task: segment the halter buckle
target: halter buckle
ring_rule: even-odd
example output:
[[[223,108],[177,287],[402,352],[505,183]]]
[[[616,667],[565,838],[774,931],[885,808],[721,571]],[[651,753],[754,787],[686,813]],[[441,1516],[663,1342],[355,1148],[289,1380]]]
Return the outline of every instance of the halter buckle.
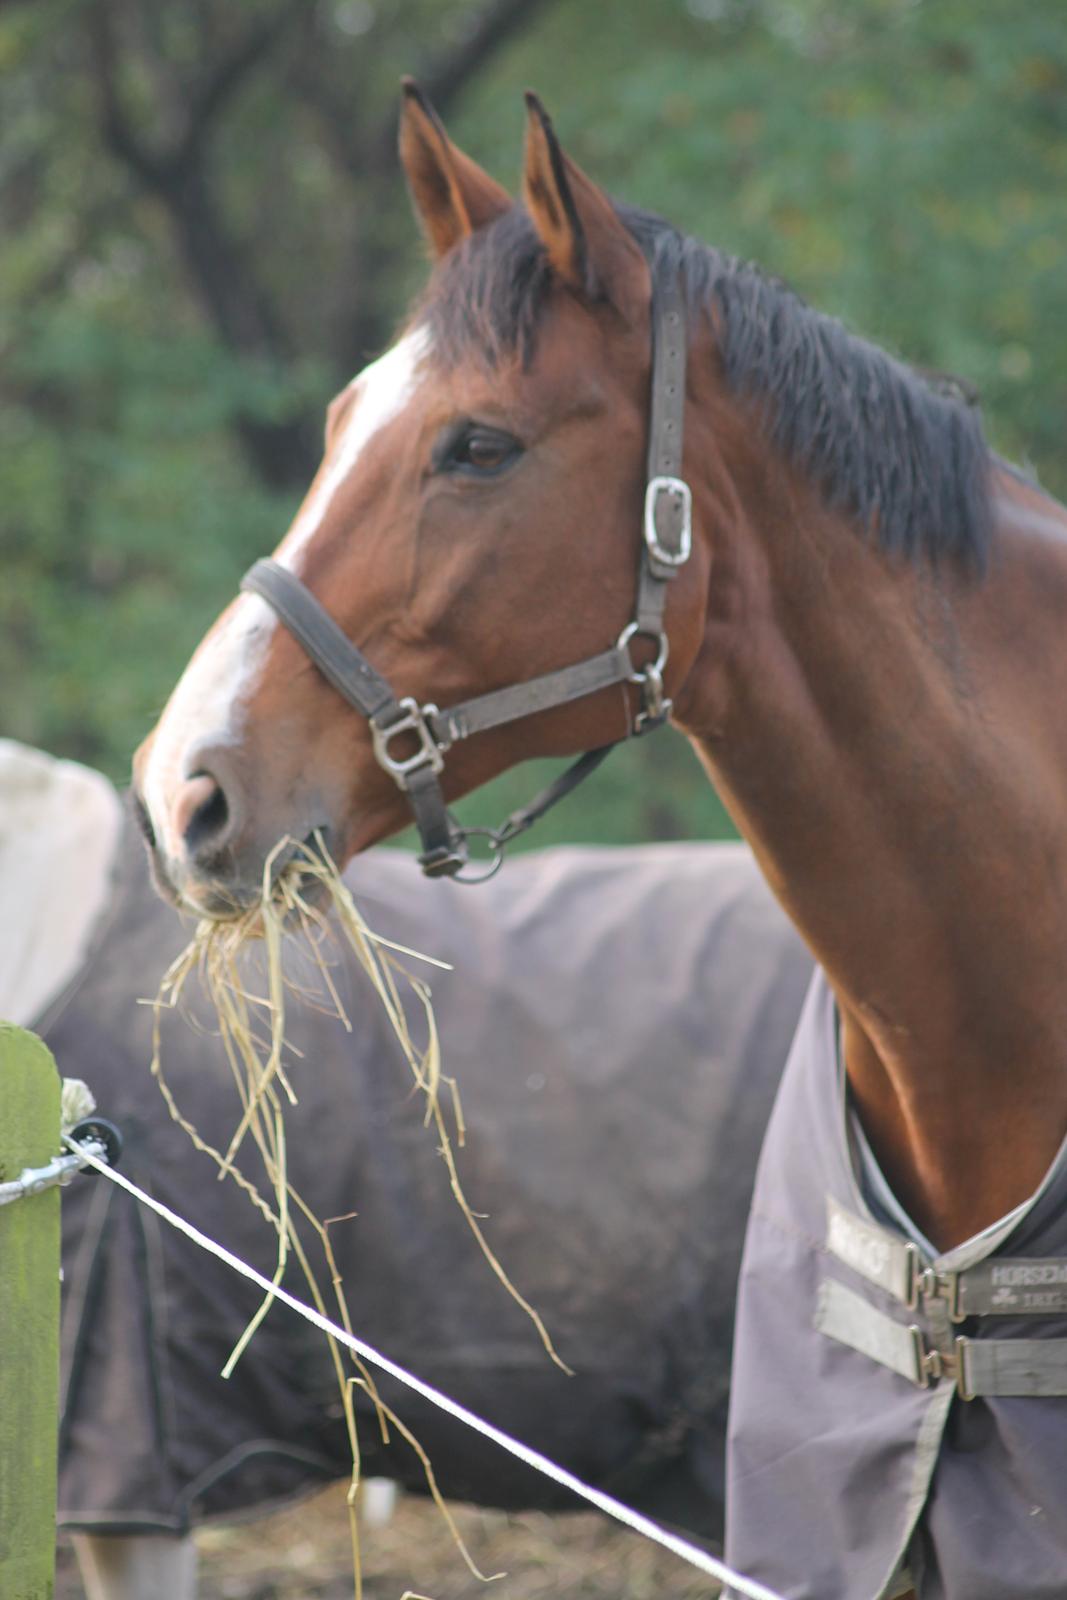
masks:
[[[657,562],[671,569],[679,568],[689,559],[692,546],[692,492],[687,482],[679,477],[659,475],[649,479],[646,489],[644,507],[644,539],[650,555]],[[672,496],[673,508],[679,517],[678,542],[675,548],[665,545],[660,539],[657,521],[657,514],[662,496]]]
[[[428,765],[436,774],[443,770],[443,752],[449,745],[437,742],[429,725],[429,719],[439,715],[438,707],[430,703],[420,707],[413,697],[405,697],[396,702],[403,715],[383,726],[372,720],[370,725],[375,754],[380,765],[391,775],[402,790],[406,789],[408,776]],[[420,746],[411,756],[398,758],[390,754],[389,745],[394,738],[405,733],[415,734]]]

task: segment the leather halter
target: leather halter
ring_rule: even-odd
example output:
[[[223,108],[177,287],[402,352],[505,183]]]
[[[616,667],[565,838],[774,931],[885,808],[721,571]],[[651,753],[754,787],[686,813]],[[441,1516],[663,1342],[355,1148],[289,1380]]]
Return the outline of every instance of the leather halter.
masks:
[[[686,321],[680,285],[673,281],[654,292],[652,386],[643,528],[634,617],[611,648],[576,664],[442,709],[407,697],[400,698],[297,577],[274,560],[260,560],[245,574],[240,587],[265,599],[332,686],[369,721],[376,759],[408,796],[421,837],[420,865],[428,876],[457,876],[468,862],[467,839],[477,834],[488,838],[493,856],[487,877],[500,865],[504,847],[594,770],[615,745],[609,744],[584,754],[544,791],[494,830],[461,827],[447,810],[439,780],[447,750],[460,739],[581,698],[615,684],[634,683],[640,687],[641,705],[630,733],[641,734],[664,723],[671,709],[662,681],[669,648],[663,622],[668,584],[689,557],[692,540],[692,500],[689,485],[680,477],[685,399]],[[629,644],[637,635],[656,642],[656,659],[642,668],[634,667]],[[392,755],[391,746],[401,735],[416,739],[417,749],[407,756]]]

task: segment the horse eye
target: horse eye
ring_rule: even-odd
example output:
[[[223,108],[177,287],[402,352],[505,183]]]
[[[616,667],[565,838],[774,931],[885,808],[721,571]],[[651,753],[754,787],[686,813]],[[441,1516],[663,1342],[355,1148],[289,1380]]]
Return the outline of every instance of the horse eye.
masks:
[[[500,430],[479,426],[468,426],[451,440],[441,462],[441,470],[459,472],[470,476],[489,477],[502,472],[520,454],[521,446],[514,437]]]

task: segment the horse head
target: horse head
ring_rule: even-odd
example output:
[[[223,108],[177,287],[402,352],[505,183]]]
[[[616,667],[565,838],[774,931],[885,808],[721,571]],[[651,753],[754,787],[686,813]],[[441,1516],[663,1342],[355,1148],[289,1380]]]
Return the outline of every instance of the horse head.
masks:
[[[399,146],[414,206],[436,262],[393,347],[350,382],[328,407],[323,463],[272,562],[297,580],[408,707],[448,707],[610,653],[634,616],[650,406],[652,273],[645,252],[608,197],[564,154],[540,102],[530,94],[521,204],[453,144],[418,88],[406,83]],[[218,912],[254,896],[275,841],[321,833],[340,863],[409,823],[408,798],[376,756],[373,726],[336,692],[261,593],[244,593],[228,607],[203,640],[136,760],[134,785],[161,886],[191,906]],[[451,749],[440,775],[445,800],[456,799],[522,759],[586,751],[625,736],[639,719],[642,673],[624,667],[658,658],[666,674],[659,701],[678,689],[700,643],[705,560],[699,550],[669,590],[660,648],[655,638],[626,640],[614,680],[558,705],[513,718]],[[404,722],[390,752],[400,762],[426,730]]]

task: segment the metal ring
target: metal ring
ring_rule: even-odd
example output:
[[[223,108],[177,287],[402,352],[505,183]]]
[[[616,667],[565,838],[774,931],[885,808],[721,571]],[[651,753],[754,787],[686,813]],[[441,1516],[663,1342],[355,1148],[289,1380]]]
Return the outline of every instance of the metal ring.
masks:
[[[462,837],[465,844],[470,837],[483,837],[489,841],[492,852],[487,862],[468,862],[469,866],[475,869],[473,875],[467,875],[467,867],[453,875],[452,881],[467,885],[483,883],[495,876],[504,863],[504,845],[499,836],[498,830],[485,827],[462,828]]]
[[[648,669],[638,669],[632,667],[627,681],[640,685],[647,683],[646,671],[650,671],[661,678],[669,656],[669,642],[664,630],[653,630],[642,628],[637,621],[631,621],[620,634],[616,649],[627,649],[630,640],[637,634],[657,641],[658,649],[657,657]]]

